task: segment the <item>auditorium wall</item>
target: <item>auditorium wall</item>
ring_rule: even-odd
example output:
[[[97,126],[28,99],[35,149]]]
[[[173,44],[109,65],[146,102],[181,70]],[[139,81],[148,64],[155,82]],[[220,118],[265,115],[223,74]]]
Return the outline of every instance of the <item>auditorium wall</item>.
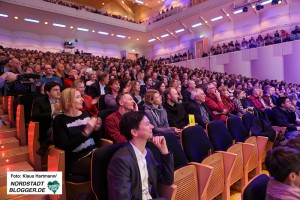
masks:
[[[299,60],[300,50],[300,40],[294,41],[267,46],[258,48],[250,49],[218,55],[186,61],[175,63],[173,65],[181,66],[189,68],[203,68],[209,70],[221,72],[226,72],[230,74],[240,74],[244,76],[257,78],[262,80],[263,79],[271,79],[284,80],[290,83],[300,83],[300,64]]]
[[[36,50],[56,52],[61,52],[63,49],[64,51],[63,44],[66,41],[71,41],[75,38],[62,38],[57,36],[49,35],[40,35],[33,33],[29,32],[15,31],[10,31],[0,28],[0,44],[6,47],[23,48]],[[126,49],[126,47],[122,47],[116,44],[103,44],[99,42],[95,41],[84,41],[80,40],[74,44],[75,48],[73,50],[65,49],[65,51],[73,51],[76,49],[82,50],[86,52],[92,53],[93,55],[115,57],[120,58],[121,55],[120,52],[122,49]]]

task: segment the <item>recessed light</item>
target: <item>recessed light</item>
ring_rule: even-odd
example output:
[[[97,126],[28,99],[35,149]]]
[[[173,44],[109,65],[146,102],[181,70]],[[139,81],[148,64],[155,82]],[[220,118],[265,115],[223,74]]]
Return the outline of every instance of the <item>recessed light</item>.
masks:
[[[16,16],[13,18],[17,20],[19,18]]]
[[[111,36],[114,36],[114,34],[111,34]]]
[[[49,22],[45,22],[43,23],[47,25],[48,23]]]
[[[179,33],[184,31],[184,29],[180,29],[175,31],[177,33]]]
[[[139,40],[139,38],[135,39],[138,40]]]
[[[170,36],[169,35],[169,34],[165,34],[160,37],[163,38]]]
[[[38,20],[26,18],[24,18],[24,21],[36,23],[37,23],[41,22]]]
[[[102,3],[103,6],[105,3]]]
[[[82,28],[78,27],[77,30],[82,31],[88,32],[89,30],[90,29]]]
[[[73,29],[75,27],[71,26],[70,25],[70,29]]]
[[[0,17],[8,17],[8,15],[4,14],[0,14]]]
[[[144,2],[139,0],[135,0],[135,2],[140,4],[144,4]]]
[[[98,34],[107,35],[109,34],[106,32],[99,31]],[[112,35],[113,35],[113,34],[112,33]]]
[[[194,28],[202,25],[202,23],[198,23],[191,26]]]
[[[205,21],[206,25],[208,22],[209,21]]]
[[[127,36],[121,35],[115,35],[119,38],[125,38]]]
[[[65,27],[67,26],[63,24],[53,23],[53,26],[60,27],[66,28]]]
[[[223,18],[223,16],[217,16],[219,17],[212,18],[211,21],[215,21],[219,20]],[[207,24],[207,21],[206,22]]]
[[[155,38],[151,38],[153,39],[148,40],[148,42],[152,42],[156,40]]]
[[[95,32],[95,30],[92,30],[92,32]]]
[[[243,9],[241,9],[234,11],[233,14],[238,14],[243,12]]]
[[[131,37],[128,37],[129,40]]]
[[[227,14],[228,17],[231,15]]]

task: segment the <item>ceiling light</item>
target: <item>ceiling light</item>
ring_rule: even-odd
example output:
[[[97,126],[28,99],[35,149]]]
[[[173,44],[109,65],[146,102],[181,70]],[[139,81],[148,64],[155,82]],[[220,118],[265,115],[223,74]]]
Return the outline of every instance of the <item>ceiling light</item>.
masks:
[[[135,0],[135,2],[140,4],[144,4],[145,3],[139,0]]]
[[[202,23],[198,23],[191,26],[194,28],[202,25]]]
[[[70,29],[73,29],[75,27],[71,26],[70,25]]]
[[[24,18],[24,21],[36,23],[39,23],[41,21],[32,19],[26,18]]]
[[[98,34],[107,35],[109,34],[106,32],[99,31]],[[112,35],[113,35],[113,34],[112,33]]]
[[[131,37],[128,37],[129,40]]]
[[[8,15],[4,14],[0,14],[0,17],[8,17]]]
[[[261,5],[265,5],[268,4],[272,2],[272,0],[268,0],[263,2],[262,1]]]
[[[160,37],[163,38],[170,36],[169,35],[169,34],[165,34]]]
[[[13,18],[17,20],[19,18],[16,16]]]
[[[53,26],[61,27],[65,28],[66,26],[66,25],[55,23],[53,23]]]
[[[148,42],[152,42],[156,40],[155,38],[148,40]]]
[[[254,9],[256,7],[253,3],[252,8]]]
[[[135,39],[138,40],[139,40],[139,38]]]
[[[127,36],[121,35],[115,35],[120,38],[125,38]]]
[[[82,28],[77,28],[77,30],[82,31],[88,32],[89,30],[90,29]]]
[[[49,22],[45,22],[43,23],[47,25],[48,23]]]
[[[234,11],[233,14],[238,14],[243,12],[243,9],[241,9]]]
[[[111,36],[114,36],[114,34],[111,34]]]
[[[229,17],[231,15],[227,14],[225,15]]]
[[[102,3],[103,6],[105,3]]]
[[[95,32],[95,30],[92,30],[92,32]]]
[[[208,22],[209,21],[205,21],[206,25]]]
[[[184,31],[184,29],[178,29],[180,30],[176,30],[175,33],[179,33]],[[173,34],[173,33],[172,32],[172,34]]]
[[[205,36],[201,35],[200,34],[200,38],[203,38]]]
[[[219,20],[223,18],[223,16],[217,16],[219,17],[212,18],[211,21],[215,21]]]

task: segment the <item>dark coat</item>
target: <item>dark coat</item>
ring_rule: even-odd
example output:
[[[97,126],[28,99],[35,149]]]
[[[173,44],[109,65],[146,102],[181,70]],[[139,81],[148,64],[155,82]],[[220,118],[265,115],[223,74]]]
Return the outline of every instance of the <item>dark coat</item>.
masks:
[[[108,167],[107,177],[108,181],[108,194],[110,200],[119,200],[123,199],[140,200],[142,199],[142,187],[139,168],[137,159],[134,151],[129,141],[125,146],[118,150],[113,156]],[[149,192],[153,199],[158,198],[157,187],[158,187],[157,183],[160,182],[167,185],[171,185],[174,180],[174,163],[172,154],[168,154],[163,156],[161,166],[156,162],[151,151],[148,148],[146,157],[148,173],[149,177]]]

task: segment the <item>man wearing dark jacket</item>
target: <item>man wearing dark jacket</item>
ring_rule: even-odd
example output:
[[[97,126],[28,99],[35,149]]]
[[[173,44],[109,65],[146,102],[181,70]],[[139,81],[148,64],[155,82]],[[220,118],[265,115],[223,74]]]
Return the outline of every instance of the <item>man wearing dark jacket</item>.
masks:
[[[61,95],[59,83],[55,82],[49,82],[45,84],[44,89],[46,94],[45,96],[36,98],[33,103],[32,112],[32,121],[39,122],[39,137],[38,139],[40,143],[41,147],[38,152],[41,155],[45,154],[50,144],[50,136],[49,130],[51,127],[53,119],[60,111],[60,107],[59,103],[60,95]]]
[[[288,138],[293,135],[298,134],[300,133],[300,126],[297,126],[296,119],[295,111],[292,106],[291,103],[291,101],[286,97],[278,97],[276,101],[276,107],[273,108],[271,113],[270,117],[272,124],[272,125],[277,126],[287,127],[287,131],[286,136]]]
[[[165,101],[166,101],[163,105],[163,106],[167,113],[168,117],[169,126],[171,127],[175,127],[179,129],[182,129],[188,125],[188,119],[187,114],[183,106],[182,105],[178,103],[178,94],[176,89],[171,87],[170,86],[164,93]]]
[[[206,96],[202,89],[198,88],[195,89],[195,90],[191,92],[191,102],[188,104],[187,109],[187,113],[195,116],[195,122],[202,126],[204,128],[206,128],[206,124],[213,120],[213,118],[209,109],[205,103],[205,98]]]

